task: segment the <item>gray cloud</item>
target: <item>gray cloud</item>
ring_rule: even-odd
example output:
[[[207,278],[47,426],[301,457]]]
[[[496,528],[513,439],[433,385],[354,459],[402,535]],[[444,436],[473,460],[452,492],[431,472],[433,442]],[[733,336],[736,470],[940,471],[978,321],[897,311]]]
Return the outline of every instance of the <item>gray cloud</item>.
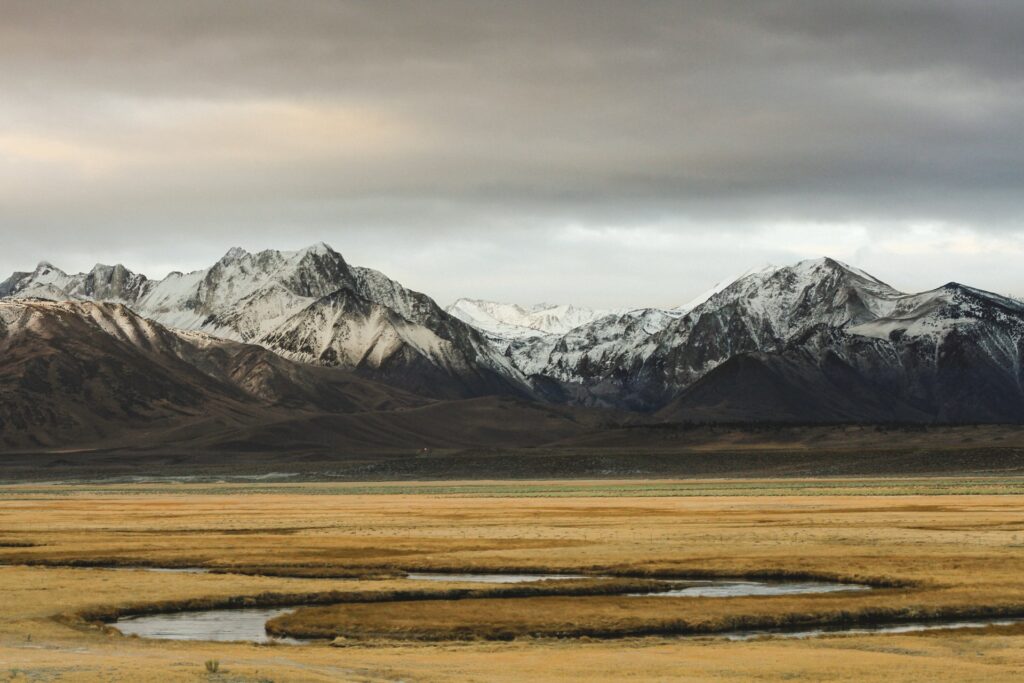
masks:
[[[233,244],[289,247],[324,238],[355,261],[381,268],[444,300],[461,294],[523,300],[550,298],[612,305],[671,304],[750,264],[830,253],[889,270],[908,287],[933,286],[951,278],[1024,294],[1013,264],[1021,256],[1024,207],[1024,50],[1024,5],[1018,2],[632,2],[343,1],[265,2],[45,2],[0,0],[0,233],[5,239],[0,268],[23,268],[44,257],[76,268],[115,258],[149,271],[203,265]]]

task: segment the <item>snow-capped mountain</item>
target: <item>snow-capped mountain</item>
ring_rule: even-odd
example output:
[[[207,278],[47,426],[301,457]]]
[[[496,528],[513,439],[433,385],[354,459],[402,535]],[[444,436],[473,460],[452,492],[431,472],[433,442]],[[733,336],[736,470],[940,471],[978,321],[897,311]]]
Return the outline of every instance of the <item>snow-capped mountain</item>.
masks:
[[[800,356],[804,374],[806,362],[843,367],[847,383],[856,377],[863,395],[872,392],[900,400],[902,408],[890,410],[890,415],[910,419],[986,419],[1009,419],[1015,414],[1024,420],[1024,305],[1012,299],[955,284],[920,294],[906,294],[855,268],[831,259],[817,259],[779,268],[765,268],[739,278],[687,312],[672,318],[656,317],[648,332],[631,323],[641,318],[606,317],[555,339],[532,340],[512,346],[508,355],[539,389],[554,400],[652,410],[676,400],[672,418],[715,413],[703,402],[729,394],[734,399],[745,394],[743,374],[723,367],[754,356],[771,361],[776,374],[795,366],[794,355]],[[976,410],[962,404],[962,387],[975,386],[978,381],[994,388],[990,394],[1001,397]],[[685,401],[688,392],[721,366],[730,391],[704,389],[700,400]],[[815,407],[813,386],[823,391],[820,378],[802,380],[807,415]],[[825,412],[835,420],[850,413],[849,407]],[[886,411],[876,405],[872,420],[884,417]],[[743,409],[729,414],[740,420]],[[777,387],[787,382],[776,376]],[[792,362],[778,365],[783,356]]]
[[[768,265],[764,265],[759,267],[751,268],[733,277],[720,281],[710,288],[693,298],[689,301],[670,310],[677,317],[686,313],[709,300],[713,296],[717,294],[736,281],[742,279],[760,272],[774,270],[774,266]]]
[[[448,313],[482,331],[490,338],[500,344],[517,340],[563,334],[614,312],[610,310],[594,309],[574,305],[541,303],[531,306],[525,306],[474,299],[460,298],[445,309]]]
[[[1024,421],[1024,302],[953,283],[924,293],[903,293],[863,271],[828,258],[755,269],[677,308],[605,312],[566,306],[523,307],[462,299],[445,311],[427,296],[407,289],[377,271],[351,266],[335,251],[323,244],[294,252],[232,250],[210,268],[154,281],[119,266],[98,266],[88,273],[69,275],[45,262],[0,284],[0,298],[112,302],[164,326],[262,346],[291,361],[344,368],[431,397],[459,397],[492,394],[531,394],[553,402],[651,411],[671,420],[768,419],[811,420]]]
[[[188,474],[202,473],[204,465],[194,455],[207,451],[218,464],[279,451],[300,459],[311,453],[413,453],[422,448],[489,448],[538,445],[577,435],[589,428],[573,411],[502,395],[449,401],[432,399],[367,379],[340,368],[293,362],[260,346],[225,340],[201,332],[174,330],[139,316],[122,303],[0,299],[0,452],[70,450],[146,452],[147,467],[164,467],[168,461],[179,462]],[[92,467],[75,459],[74,468],[93,475]],[[41,457],[40,467],[53,467],[54,457]],[[118,456],[108,461],[116,467]]]
[[[518,392],[524,389],[516,369],[473,328],[442,311],[428,296],[407,289],[375,270],[349,266],[341,255],[323,243],[296,252],[264,251],[252,254],[236,247],[210,268],[189,273],[173,273],[162,280],[150,280],[119,266],[98,265],[88,273],[69,275],[44,261],[31,273],[16,273],[0,285],[0,297],[63,300],[93,300],[123,303],[141,316],[173,328],[202,331],[221,338],[258,344],[293,360],[345,368],[429,395],[449,397]]]

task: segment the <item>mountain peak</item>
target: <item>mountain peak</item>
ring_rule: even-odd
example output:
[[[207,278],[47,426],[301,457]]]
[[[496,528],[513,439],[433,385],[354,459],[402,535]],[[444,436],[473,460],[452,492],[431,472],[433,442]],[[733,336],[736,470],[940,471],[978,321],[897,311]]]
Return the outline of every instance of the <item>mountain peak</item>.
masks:
[[[222,262],[235,261],[245,257],[249,254],[244,248],[236,246],[229,249],[226,253],[220,260]]]
[[[527,306],[476,299],[460,298],[446,309],[449,314],[491,336],[506,341],[550,335],[559,335],[603,317],[612,311],[595,309],[568,304],[558,304],[544,303]]]
[[[303,254],[324,255],[337,253],[331,246],[324,242],[321,241],[302,249],[301,249],[299,253]]]
[[[125,273],[130,272],[124,265],[119,263],[114,265],[113,266],[101,263],[97,263],[93,267],[90,272],[92,274],[116,272],[114,273]]]
[[[51,263],[45,260],[41,260],[37,265],[34,272],[36,274],[44,274],[51,271],[55,271],[59,273],[63,273],[63,271],[55,266]]]
[[[831,257],[825,256],[814,259],[809,259],[799,262],[790,268],[804,272],[808,272],[818,269],[823,268],[833,272],[842,272],[875,283],[887,286],[887,284],[863,270]]]

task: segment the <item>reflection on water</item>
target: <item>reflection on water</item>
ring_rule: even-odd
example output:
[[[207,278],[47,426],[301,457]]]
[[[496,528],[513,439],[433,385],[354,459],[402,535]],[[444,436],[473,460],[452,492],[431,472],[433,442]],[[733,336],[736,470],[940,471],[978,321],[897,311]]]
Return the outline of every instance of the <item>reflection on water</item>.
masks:
[[[722,634],[727,640],[743,641],[766,637],[774,637],[803,639],[831,635],[897,634],[941,630],[976,629],[994,626],[1007,626],[1024,622],[1022,619],[992,619],[988,620],[908,623],[896,625],[888,625],[851,628],[827,628],[802,631],[752,631]]]
[[[296,610],[301,604],[289,607],[221,609],[123,617],[113,624],[124,634],[156,639],[179,640],[273,642],[297,644],[305,641],[287,638],[271,638],[265,631],[266,621]],[[665,592],[628,594],[635,597],[689,597],[722,598],[745,596],[769,596],[870,590],[869,586],[822,582],[788,582],[766,583],[760,582],[710,581]],[[806,638],[830,635],[895,634],[937,630],[972,629],[1021,623],[1024,619],[993,618],[995,619],[935,621],[876,626],[814,629],[801,631],[769,630],[738,631],[698,637],[715,637],[738,641],[767,637]],[[409,580],[494,583],[520,583],[559,579],[600,578],[575,575],[411,573]],[[197,568],[185,569],[166,569],[162,571],[203,571]]]
[[[662,592],[636,593],[630,595],[634,597],[711,597],[716,598],[750,596],[772,596],[871,590],[869,586],[826,582],[783,582],[773,583],[751,582],[710,582],[703,584]]]
[[[114,625],[124,634],[156,639],[218,641],[244,641],[258,643],[275,642],[289,644],[299,644],[307,641],[288,638],[272,638],[266,634],[265,625],[267,621],[302,606],[297,605],[284,608],[253,608],[223,609],[127,617],[118,620]],[[767,637],[803,639],[831,635],[897,634],[939,630],[973,629],[1022,623],[1024,619],[995,618],[986,620],[938,622],[934,621],[877,626],[824,628],[800,631],[768,630],[739,631],[694,637],[703,638],[721,638],[734,641],[743,641]]]
[[[182,567],[178,568],[164,567],[130,566],[100,566],[92,568],[98,569],[116,571],[144,571],[162,573],[209,573],[210,569],[199,567]]]
[[[260,643],[271,642],[298,643],[293,639],[270,638],[265,631],[265,625],[268,620],[293,611],[296,607],[286,608],[248,608],[211,610],[148,615],[121,618],[115,622],[116,628],[126,635],[136,635],[147,638],[173,640],[243,641]]]
[[[553,574],[507,574],[495,573],[483,574],[461,573],[408,573],[406,578],[412,580],[447,582],[460,582],[504,584],[538,582],[548,580],[558,580],[596,578],[605,578],[603,577],[590,577],[579,575]]]

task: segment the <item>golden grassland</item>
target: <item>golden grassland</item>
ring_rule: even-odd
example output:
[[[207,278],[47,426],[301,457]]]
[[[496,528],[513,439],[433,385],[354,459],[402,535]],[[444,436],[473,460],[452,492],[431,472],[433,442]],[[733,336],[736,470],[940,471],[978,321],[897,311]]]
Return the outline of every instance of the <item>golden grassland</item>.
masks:
[[[773,639],[745,642],[657,635],[608,639],[522,637],[526,633],[577,635],[601,627],[607,635],[629,635],[653,624],[674,624],[679,632],[841,614],[898,615],[1024,611],[1024,501],[1016,493],[1017,482],[988,482],[1000,494],[959,495],[953,481],[894,482],[884,495],[866,493],[865,481],[827,481],[797,490],[777,482],[760,482],[774,496],[751,490],[752,482],[718,482],[652,495],[664,482],[618,484],[566,482],[472,484],[485,490],[438,491],[435,485],[403,485],[401,493],[323,485],[11,486],[0,489],[0,635],[0,680],[243,681],[632,680],[1017,680],[1024,669],[1024,632],[1018,627],[903,635],[833,636],[805,641]],[[576,586],[490,587],[433,584],[393,578],[401,570],[556,571],[626,575],[821,576],[889,585],[867,593],[715,599],[535,594],[557,592],[601,593],[594,581],[571,582]],[[281,604],[294,601],[362,600],[341,605],[304,608],[292,618],[349,636],[344,647],[153,641],[127,637],[89,622],[98,617],[178,605]],[[85,565],[205,566],[232,573],[172,574],[91,569]],[[450,640],[473,636],[518,636],[513,641]],[[207,674],[206,660],[219,660],[221,673]]]

